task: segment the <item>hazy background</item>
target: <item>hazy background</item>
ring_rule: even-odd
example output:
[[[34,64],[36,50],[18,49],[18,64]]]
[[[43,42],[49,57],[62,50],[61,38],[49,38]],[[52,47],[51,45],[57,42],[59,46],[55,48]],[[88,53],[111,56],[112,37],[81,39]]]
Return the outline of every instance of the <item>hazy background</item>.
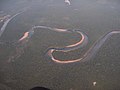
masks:
[[[0,90],[27,90],[35,86],[42,86],[47,87],[53,90],[120,90],[120,77],[119,79],[120,73],[120,42],[119,37],[120,39],[120,34],[114,35],[107,40],[96,55],[87,62],[83,63],[77,62],[79,63],[65,64],[58,64],[53,62],[48,58],[45,55],[46,50],[50,47],[63,46],[75,43],[79,40],[79,36],[75,34],[59,33],[47,30],[42,30],[38,29],[30,40],[27,44],[27,46],[24,50],[24,54],[22,54],[20,58],[17,59],[13,62],[8,63],[8,58],[15,50],[15,46],[9,45],[0,45]],[[7,41],[11,42],[16,41],[22,36],[24,32],[28,31],[32,26],[37,25],[42,25],[59,28],[78,29],[87,34],[89,41],[88,45],[86,47],[67,53],[62,53],[58,52],[54,54],[56,58],[65,59],[71,59],[80,58],[88,49],[91,45],[103,35],[110,31],[115,30],[120,30],[120,0],[71,0],[71,5],[69,6],[64,3],[64,0],[0,0],[0,17],[7,15],[13,15],[26,9],[27,11],[18,16],[11,20],[1,38],[0,37],[0,41],[6,42]],[[97,82],[94,87],[93,82]],[[1,27],[4,23],[0,23]]]

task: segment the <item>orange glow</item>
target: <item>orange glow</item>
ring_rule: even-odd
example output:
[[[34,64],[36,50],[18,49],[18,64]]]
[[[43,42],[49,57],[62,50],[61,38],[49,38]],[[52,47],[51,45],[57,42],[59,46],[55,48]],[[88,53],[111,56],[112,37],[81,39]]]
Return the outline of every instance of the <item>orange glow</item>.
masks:
[[[81,34],[82,38],[79,42],[71,45],[65,46],[67,47],[71,47],[76,46],[80,44],[84,41],[85,37],[84,36],[81,32],[77,32]]]
[[[24,39],[28,37],[29,33],[30,32],[25,32],[23,37],[18,40],[21,41]]]

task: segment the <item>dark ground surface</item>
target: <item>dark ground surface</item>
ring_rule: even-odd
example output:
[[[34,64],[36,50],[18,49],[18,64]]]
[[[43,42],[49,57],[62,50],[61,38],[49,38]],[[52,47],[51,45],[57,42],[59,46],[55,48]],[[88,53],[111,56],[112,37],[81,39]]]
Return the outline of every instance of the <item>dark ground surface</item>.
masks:
[[[117,34],[109,38],[100,49],[98,53],[92,58],[88,61],[84,63],[79,63],[81,62],[69,64],[59,64],[52,62],[49,58],[45,57],[45,52],[49,47],[53,46],[63,46],[75,43],[79,40],[77,35],[71,34],[66,34],[56,33],[51,31],[45,30],[44,31],[38,30],[33,36],[27,44],[27,46],[24,50],[24,54],[22,54],[20,58],[17,59],[13,62],[8,63],[8,56],[12,54],[10,53],[15,50],[14,46],[4,45],[0,45],[0,90],[27,90],[35,86],[41,86],[49,88],[52,90],[120,90],[120,77],[119,79],[120,73],[120,42],[119,37],[120,39],[120,34]],[[89,42],[86,48],[76,50],[67,54],[60,53],[56,53],[55,56],[62,59],[67,59],[78,58],[100,37],[106,33],[115,29],[120,29],[120,4],[119,0],[71,0],[71,6],[67,6],[64,2],[64,0],[6,0],[0,0],[0,15],[13,15],[27,8],[27,11],[22,14],[11,20],[2,36],[0,40],[5,42],[8,41],[13,42],[11,41],[16,41],[22,36],[24,32],[29,30],[32,26],[37,25],[42,25],[59,28],[68,28],[72,29],[76,28],[81,29],[81,31],[87,34],[89,38]],[[96,82],[95,87],[92,83]],[[1,27],[3,23],[0,23]]]

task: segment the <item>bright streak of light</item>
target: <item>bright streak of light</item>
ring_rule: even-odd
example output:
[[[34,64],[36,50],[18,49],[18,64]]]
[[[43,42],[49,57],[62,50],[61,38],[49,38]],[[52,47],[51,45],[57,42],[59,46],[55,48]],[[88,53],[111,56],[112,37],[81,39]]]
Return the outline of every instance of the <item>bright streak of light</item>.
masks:
[[[68,5],[72,5],[71,4],[69,0],[65,0],[65,4],[66,2]]]

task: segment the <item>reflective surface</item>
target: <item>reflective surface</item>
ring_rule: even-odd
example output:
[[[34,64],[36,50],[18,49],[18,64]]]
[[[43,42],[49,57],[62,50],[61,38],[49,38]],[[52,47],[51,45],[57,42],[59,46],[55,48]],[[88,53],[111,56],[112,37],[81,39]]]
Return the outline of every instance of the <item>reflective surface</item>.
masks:
[[[80,29],[80,31],[85,33],[88,37],[88,41],[89,41],[87,46],[67,53],[59,52],[53,53],[55,57],[63,60],[70,59],[76,59],[81,57],[93,44],[96,41],[103,35],[113,30],[120,30],[120,5],[119,1],[105,0],[70,0],[70,5],[66,4],[64,0],[17,0],[19,1],[13,0],[2,0],[0,4],[0,27],[2,27],[5,21],[16,14],[21,12],[25,10],[25,12],[17,16],[10,21],[7,26],[0,38],[0,88],[7,90],[24,90],[29,89],[36,86],[46,87],[55,90],[113,90],[117,89],[119,90],[120,86],[119,81],[120,83],[119,75],[120,77],[120,60],[119,62],[120,56],[119,57],[120,49],[120,34],[116,34],[110,37],[103,45],[96,54],[94,58],[91,58],[88,62],[82,63],[76,62],[78,63],[64,64],[54,63],[50,58],[46,57],[46,53],[49,48],[54,47],[62,47],[70,45],[80,41],[80,36],[76,33],[62,33],[51,31],[47,29],[41,30],[37,30],[30,39],[31,40],[27,41],[20,46],[22,51],[23,51],[20,57],[10,62],[8,57],[16,53],[16,48],[18,44],[16,42],[23,36],[25,32],[29,31],[33,26],[38,25],[46,26],[55,28],[76,29]]]

